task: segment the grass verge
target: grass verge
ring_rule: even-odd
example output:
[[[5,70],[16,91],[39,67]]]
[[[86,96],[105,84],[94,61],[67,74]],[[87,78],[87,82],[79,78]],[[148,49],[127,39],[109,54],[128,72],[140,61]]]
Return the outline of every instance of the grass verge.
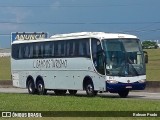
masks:
[[[147,65],[146,63],[147,74],[146,72],[147,76],[147,80],[154,81],[160,81],[160,49],[146,49],[148,50],[144,50],[148,52],[149,59],[149,63]]]
[[[21,94],[12,94],[8,93],[8,94],[1,93],[0,96],[1,100],[0,101],[1,107],[0,105],[0,110],[3,111],[54,111],[159,111],[160,105],[160,101],[156,100],[132,99],[128,98],[124,99],[118,98],[104,98],[99,96],[95,97],[75,96],[57,96],[51,95],[41,96],[37,95]],[[45,118],[28,118],[31,120],[43,120],[41,119],[48,120],[53,119],[58,120],[62,120],[66,119],[71,120],[77,119],[82,120],[80,119],[87,120],[102,120],[106,119],[115,120],[130,120],[134,119],[137,120],[144,120],[149,119],[147,120],[157,119],[155,118],[150,118],[142,117],[144,118],[138,117],[120,117],[122,118],[114,117],[81,117],[66,117],[57,117],[53,118],[47,117]],[[12,120],[14,119],[21,120],[26,118],[11,118]]]
[[[78,96],[58,96],[50,95],[42,96],[38,95],[20,94],[9,94],[11,93],[5,94],[1,93],[0,96],[1,100],[0,101],[0,110],[3,111],[29,111],[158,111],[160,107],[160,101],[156,100],[132,99],[128,98],[124,99],[120,98],[109,98],[97,96],[98,97],[89,97],[77,95]]]
[[[10,61],[10,57],[0,57],[0,80],[11,80],[11,68]]]

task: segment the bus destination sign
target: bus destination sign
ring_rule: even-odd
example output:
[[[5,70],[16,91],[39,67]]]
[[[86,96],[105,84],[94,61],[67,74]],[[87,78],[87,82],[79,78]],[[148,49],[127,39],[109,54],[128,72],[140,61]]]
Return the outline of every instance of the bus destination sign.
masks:
[[[44,39],[48,37],[48,34],[43,32],[15,32],[11,33],[11,40],[12,42],[16,40],[31,40]]]

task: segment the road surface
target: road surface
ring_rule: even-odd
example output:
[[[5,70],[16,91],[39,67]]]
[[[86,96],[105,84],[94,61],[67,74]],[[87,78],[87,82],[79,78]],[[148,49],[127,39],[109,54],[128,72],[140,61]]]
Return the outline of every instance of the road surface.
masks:
[[[139,92],[130,92],[128,98],[129,99],[151,99],[160,100],[160,93],[143,92],[142,92],[143,91]],[[28,91],[27,89],[13,88],[0,88],[0,93],[22,93],[26,94],[27,93],[28,95]],[[98,97],[99,96],[107,98],[119,98],[119,95],[118,94],[104,93],[98,93]],[[77,97],[78,95],[82,95],[86,96],[86,92],[84,91],[78,91],[77,93]],[[54,92],[53,91],[49,91],[48,94],[53,94],[54,96]]]

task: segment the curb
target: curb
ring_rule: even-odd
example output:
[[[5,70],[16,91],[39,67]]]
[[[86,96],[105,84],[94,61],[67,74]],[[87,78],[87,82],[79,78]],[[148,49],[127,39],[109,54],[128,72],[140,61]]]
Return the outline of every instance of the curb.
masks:
[[[1,86],[6,85],[12,85],[12,81],[10,80],[0,80],[0,85],[3,85]]]
[[[12,85],[12,81],[10,80],[0,80],[0,88],[12,88],[13,86]]]
[[[146,83],[146,87],[144,91],[153,92],[160,92],[160,81],[147,81]]]

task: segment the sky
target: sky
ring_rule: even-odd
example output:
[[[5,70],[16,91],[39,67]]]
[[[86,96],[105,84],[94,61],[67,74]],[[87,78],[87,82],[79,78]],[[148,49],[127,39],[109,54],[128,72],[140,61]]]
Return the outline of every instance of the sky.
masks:
[[[124,33],[136,35],[139,39],[144,40],[160,40],[160,17],[159,13],[160,9],[160,0],[0,0],[0,48],[10,48],[10,44],[11,32],[45,32],[49,33],[49,36],[56,34],[76,32],[99,32],[120,33]]]

